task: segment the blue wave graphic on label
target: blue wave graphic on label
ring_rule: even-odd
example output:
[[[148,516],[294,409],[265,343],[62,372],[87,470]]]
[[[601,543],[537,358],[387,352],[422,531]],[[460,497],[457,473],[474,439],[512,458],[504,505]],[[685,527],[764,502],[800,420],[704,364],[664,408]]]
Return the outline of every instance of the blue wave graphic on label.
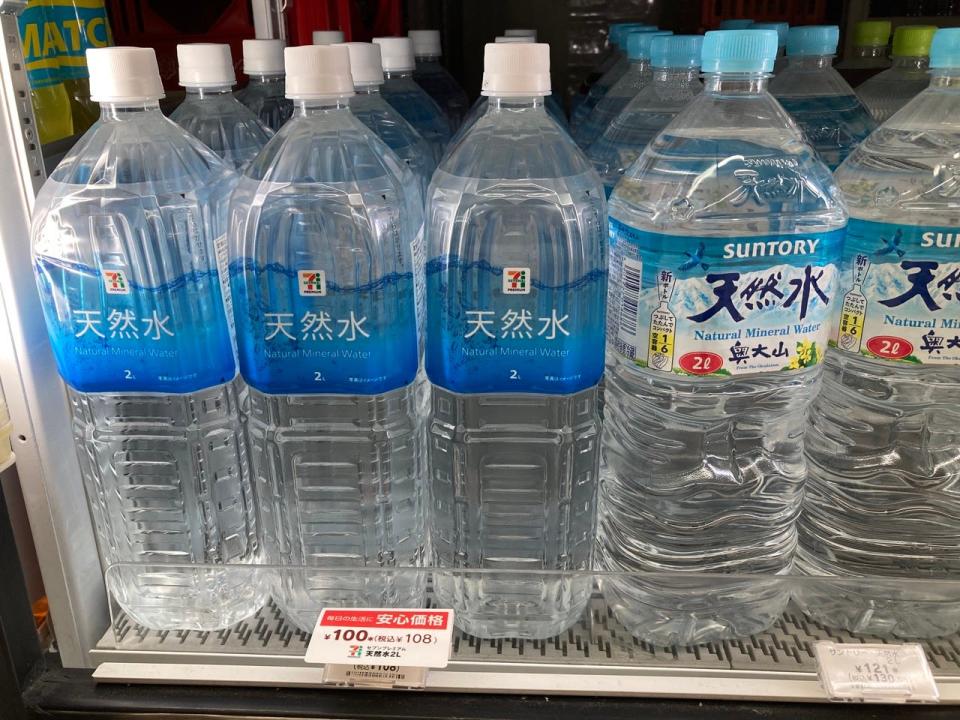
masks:
[[[153,392],[186,393],[228,382],[237,374],[217,270],[197,271],[154,287],[138,284],[126,269],[89,266],[41,258],[35,262],[44,312],[60,374],[69,385],[82,392]]]
[[[616,351],[640,366],[667,373],[694,376],[727,376],[807,368],[821,362],[830,334],[830,320],[837,289],[838,265],[846,229],[810,235],[784,235],[721,237],[667,235],[635,229],[610,218],[611,286],[608,334]]]
[[[427,264],[427,289],[428,305],[426,367],[431,382],[450,391],[462,393],[518,393],[569,394],[596,385],[602,375],[604,359],[604,317],[607,272],[597,269],[570,283],[559,286],[544,285],[529,267],[497,267],[484,262],[463,263],[458,257],[432,258]]]
[[[419,363],[414,278],[412,272],[391,274],[357,287],[339,287],[322,268],[289,268],[278,263],[263,266],[246,257],[229,265],[241,372],[246,382],[262,392],[274,394],[311,394],[318,393],[381,394],[407,385],[415,379]]]
[[[19,15],[18,20],[26,68],[30,84],[33,89],[51,86],[68,79],[85,78],[89,76],[85,55],[87,48],[109,47],[113,42],[103,0],[46,0],[32,3]]]
[[[841,268],[841,306],[836,318],[832,344],[845,351],[884,360],[915,364],[960,364],[960,227],[915,226],[850,219]]]

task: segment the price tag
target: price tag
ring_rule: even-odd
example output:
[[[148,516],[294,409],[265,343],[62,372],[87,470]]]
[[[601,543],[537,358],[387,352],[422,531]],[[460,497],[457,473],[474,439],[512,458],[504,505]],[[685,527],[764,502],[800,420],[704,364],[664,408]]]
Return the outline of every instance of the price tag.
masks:
[[[326,608],[320,614],[305,656],[306,663],[398,666],[402,668],[444,668],[448,663],[453,631],[453,610],[346,609]]]
[[[403,667],[395,665],[357,665],[335,664],[326,664],[324,669],[323,682],[341,685],[383,687],[393,687],[424,688],[426,683],[427,668],[419,667]]]
[[[889,703],[922,702],[937,702],[939,698],[938,690],[922,647],[918,644],[889,645],[885,644],[848,644],[820,641],[813,646],[818,664],[820,681],[831,699]]]

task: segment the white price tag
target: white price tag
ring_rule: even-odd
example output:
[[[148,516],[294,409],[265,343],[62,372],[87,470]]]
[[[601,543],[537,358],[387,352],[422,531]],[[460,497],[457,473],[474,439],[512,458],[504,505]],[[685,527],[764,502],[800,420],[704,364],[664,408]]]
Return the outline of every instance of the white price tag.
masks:
[[[326,608],[321,612],[305,655],[306,663],[398,666],[404,669],[419,667],[426,668],[444,668],[448,663],[453,631],[453,610],[424,610],[372,609],[367,608],[351,609]]]
[[[849,644],[820,641],[813,646],[818,664],[820,681],[831,699],[844,700],[858,700],[868,702],[937,702],[939,698],[938,690],[922,647],[918,644],[889,645],[885,644]]]
[[[429,669],[421,667],[403,667],[395,665],[361,665],[327,664],[324,669],[323,682],[342,685],[360,686],[425,688],[426,675]]]

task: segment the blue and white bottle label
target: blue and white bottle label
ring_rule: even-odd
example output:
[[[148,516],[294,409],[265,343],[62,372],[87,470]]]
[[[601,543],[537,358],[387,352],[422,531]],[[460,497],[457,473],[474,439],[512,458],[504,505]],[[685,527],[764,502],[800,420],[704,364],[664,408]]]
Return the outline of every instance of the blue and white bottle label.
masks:
[[[260,391],[273,394],[303,394],[326,393],[372,395],[394,390],[413,382],[419,365],[414,271],[393,273],[357,286],[340,286],[326,267],[291,268],[274,262],[263,267],[249,258],[231,263],[230,270],[241,372],[246,382]],[[400,268],[411,260],[401,257]]]
[[[603,371],[606,271],[597,269],[561,287],[543,283],[532,266],[496,267],[482,261],[466,263],[454,258],[432,258],[427,265],[428,318],[426,364],[430,382],[456,393],[517,393],[570,394],[598,384]]]
[[[905,225],[850,219],[841,268],[839,303],[831,345],[847,352],[890,361],[913,364],[960,364],[960,228]]]
[[[810,235],[781,235],[730,237],[708,237],[666,235],[636,229],[610,218],[612,292],[609,325],[610,341],[618,352],[640,366],[665,373],[716,377],[801,369],[820,363],[830,335],[830,321],[837,291],[838,267],[845,229]]]

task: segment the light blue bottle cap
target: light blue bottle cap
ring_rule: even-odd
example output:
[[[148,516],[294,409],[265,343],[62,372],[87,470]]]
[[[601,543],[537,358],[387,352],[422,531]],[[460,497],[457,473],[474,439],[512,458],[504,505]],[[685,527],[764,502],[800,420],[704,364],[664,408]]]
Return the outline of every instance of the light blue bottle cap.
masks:
[[[626,41],[629,33],[635,31],[655,31],[659,29],[655,26],[639,23],[619,23],[611,37],[611,43],[626,53]]]
[[[929,67],[934,68],[960,68],[960,28],[943,28],[936,31],[933,38],[930,50],[930,58]]]
[[[746,29],[752,26],[754,22],[752,19],[728,19],[720,22],[719,29],[724,30]]]
[[[789,28],[787,44],[787,57],[798,56],[813,56],[832,55],[836,54],[839,40],[839,27],[835,25],[820,25],[816,26],[806,26]]]
[[[777,33],[772,30],[747,30],[730,30],[708,31],[704,37],[702,49],[702,70],[706,73],[768,73],[772,71],[777,53]]]
[[[778,35],[778,47],[786,47],[787,43],[788,34],[790,27],[788,22],[761,22],[759,23],[754,23],[748,27],[751,29],[764,29],[777,31]]]
[[[703,41],[703,35],[657,35],[651,40],[650,53],[651,65],[655,67],[680,68],[696,68],[700,66]]]
[[[627,56],[629,60],[638,60],[642,58],[650,59],[650,53],[651,43],[654,37],[663,36],[669,36],[673,34],[671,31],[650,31],[643,30],[639,31],[631,31],[627,36]]]

